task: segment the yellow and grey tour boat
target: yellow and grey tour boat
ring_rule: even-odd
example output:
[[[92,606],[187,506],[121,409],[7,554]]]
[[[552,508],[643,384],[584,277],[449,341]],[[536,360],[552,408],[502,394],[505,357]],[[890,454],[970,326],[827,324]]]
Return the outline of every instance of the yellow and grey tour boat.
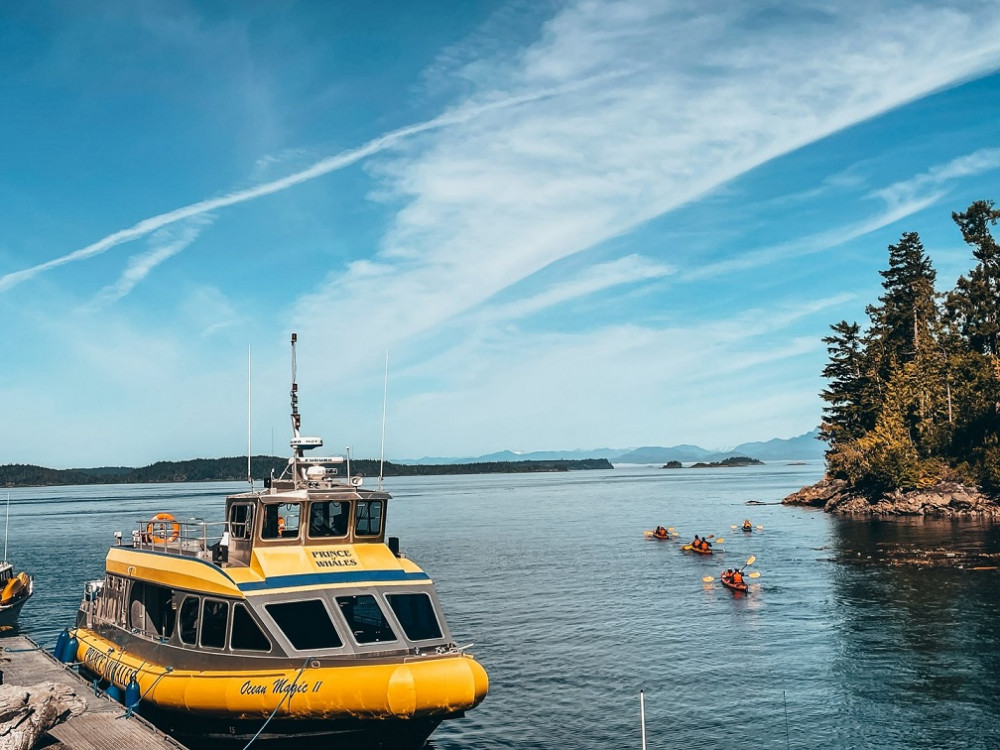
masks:
[[[292,455],[282,473],[263,482],[265,487],[226,497],[224,522],[184,521],[164,512],[141,522],[130,540],[120,540],[107,554],[104,579],[87,583],[74,628],[62,637],[56,653],[142,714],[189,745],[225,739],[260,744],[337,740],[333,746],[420,747],[441,721],[460,716],[483,701],[489,687],[485,669],[451,637],[431,577],[399,551],[398,539],[384,535],[389,493],[361,488],[361,477],[351,477],[341,457],[313,457],[306,452],[322,445],[321,439],[301,436],[292,334]]]

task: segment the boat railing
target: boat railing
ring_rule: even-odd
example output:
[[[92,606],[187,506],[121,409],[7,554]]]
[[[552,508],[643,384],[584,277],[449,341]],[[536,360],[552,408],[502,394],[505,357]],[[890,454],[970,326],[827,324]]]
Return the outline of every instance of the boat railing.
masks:
[[[132,546],[137,549],[148,550],[181,556],[194,557],[212,561],[219,557],[219,541],[226,536],[227,525],[226,521],[208,522],[198,518],[184,520],[171,517],[165,518],[166,513],[159,516],[137,522],[137,528],[132,531]]]

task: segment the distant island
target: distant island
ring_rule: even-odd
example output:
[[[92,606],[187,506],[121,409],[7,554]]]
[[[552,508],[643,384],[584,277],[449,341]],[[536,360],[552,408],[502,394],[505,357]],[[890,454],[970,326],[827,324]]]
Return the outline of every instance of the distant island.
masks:
[[[740,456],[730,456],[719,461],[709,462],[698,462],[693,464],[690,468],[708,468],[731,467],[742,467],[758,465],[762,465],[765,463],[755,458]],[[682,462],[674,460],[668,462],[661,467],[664,469],[678,469],[683,467]]]
[[[0,487],[68,485],[155,483],[217,481],[247,481],[247,457],[229,457],[216,459],[196,459],[185,461],[161,461],[142,468],[120,467],[107,467],[61,470],[26,464],[0,465]],[[407,465],[386,461],[382,466],[383,477],[465,474],[550,472],[585,470],[614,469],[606,458],[590,459],[531,461],[500,461],[454,464]],[[273,475],[278,476],[287,465],[287,458],[268,456],[253,456],[250,463],[251,475],[258,481]],[[379,476],[380,462],[374,459],[357,459],[350,462],[350,474],[371,477]]]
[[[783,503],[821,506],[828,512],[882,516],[905,515],[955,515],[1000,516],[1000,297],[1000,247],[990,231],[1000,218],[992,200],[972,202],[966,212],[951,214],[978,264],[967,274],[959,277],[953,290],[941,294],[935,289],[936,273],[917,233],[905,232],[896,245],[889,246],[888,269],[881,271],[883,294],[864,310],[869,319],[867,327],[845,321],[831,325],[831,334],[823,339],[830,357],[822,373],[828,386],[819,394],[826,403],[819,437],[826,442],[826,475],[822,481],[788,496]]]
[[[763,462],[754,458],[742,456],[729,457],[717,462],[700,462],[693,464],[691,468],[706,468],[729,467],[741,467],[759,465],[763,465]]]
[[[741,443],[726,449],[708,449],[692,444],[682,444],[670,446],[649,446],[626,448],[613,448],[603,447],[583,449],[519,452],[504,450],[472,457],[446,456],[426,456],[414,459],[397,459],[395,463],[408,464],[459,464],[504,461],[605,458],[613,464],[663,465],[669,462],[680,462],[684,464],[719,461],[730,456],[753,456],[764,461],[786,461],[790,460],[811,461],[823,460],[825,446],[819,439],[819,427],[791,438],[775,438],[765,441]]]

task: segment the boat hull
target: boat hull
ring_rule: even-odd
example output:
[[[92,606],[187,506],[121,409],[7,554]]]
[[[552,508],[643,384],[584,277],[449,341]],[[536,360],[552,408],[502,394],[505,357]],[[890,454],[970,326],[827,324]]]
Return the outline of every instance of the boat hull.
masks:
[[[0,605],[0,629],[7,630],[16,627],[19,614],[21,610],[33,593],[29,587],[27,594],[6,605]]]
[[[272,720],[266,724],[261,720],[208,717],[141,704],[138,710],[143,717],[193,750],[216,750],[220,748],[235,750],[253,740],[253,745],[278,750],[285,748],[328,747],[340,750],[416,750],[425,746],[427,740],[443,719],[439,718],[409,719],[390,719],[361,721],[348,719],[334,720]]]
[[[489,689],[485,669],[470,656],[457,652],[368,661],[311,659],[278,667],[253,667],[246,658],[233,657],[234,669],[178,669],[121,649],[117,644],[86,628],[74,631],[79,645],[75,656],[83,673],[124,689],[133,678],[139,684],[142,714],[182,715],[181,727],[195,721],[217,729],[208,733],[233,736],[235,727],[246,725],[258,731],[266,719],[276,737],[306,734],[385,733],[394,736],[430,732],[442,720],[459,716],[480,703]]]

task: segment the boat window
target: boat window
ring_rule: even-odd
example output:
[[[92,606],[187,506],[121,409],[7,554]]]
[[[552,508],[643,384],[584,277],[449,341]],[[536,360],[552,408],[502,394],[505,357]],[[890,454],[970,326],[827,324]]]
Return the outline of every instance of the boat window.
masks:
[[[370,595],[359,595],[337,597],[337,602],[357,642],[362,644],[397,640],[395,636],[375,598]]]
[[[197,629],[199,606],[200,602],[198,597],[187,596],[183,601],[178,614],[179,636],[181,642],[190,645],[196,644],[197,640]]]
[[[253,506],[249,504],[234,504],[230,507],[229,518],[229,533],[232,538],[241,539],[248,539],[252,537],[253,521]]]
[[[266,539],[293,539],[298,536],[300,503],[286,503],[281,505],[273,504],[265,505],[263,509],[263,520],[261,538]]]
[[[357,504],[355,523],[355,533],[359,535],[377,535],[381,533],[382,522],[383,504],[382,500],[359,500]]]
[[[149,634],[169,638],[173,631],[174,614],[172,607],[173,591],[165,587],[142,581],[133,581],[129,599],[129,619],[128,626]]]
[[[309,538],[342,537],[347,534],[348,527],[350,503],[342,501],[325,501],[323,502],[312,502],[310,509],[310,516],[308,534]]]
[[[437,639],[443,637],[440,628],[430,597],[423,593],[386,594],[387,601],[409,640],[414,641]]]
[[[229,603],[224,601],[206,598],[203,603],[202,611],[201,638],[200,642],[203,647],[210,647],[221,648],[225,646]]]
[[[303,650],[329,648],[340,648],[343,644],[322,601],[316,599],[301,601],[265,604],[265,608],[296,650]]]
[[[262,651],[266,652],[271,650],[271,644],[269,640],[243,604],[238,603],[233,606],[233,622],[231,638],[231,649],[243,650]]]

